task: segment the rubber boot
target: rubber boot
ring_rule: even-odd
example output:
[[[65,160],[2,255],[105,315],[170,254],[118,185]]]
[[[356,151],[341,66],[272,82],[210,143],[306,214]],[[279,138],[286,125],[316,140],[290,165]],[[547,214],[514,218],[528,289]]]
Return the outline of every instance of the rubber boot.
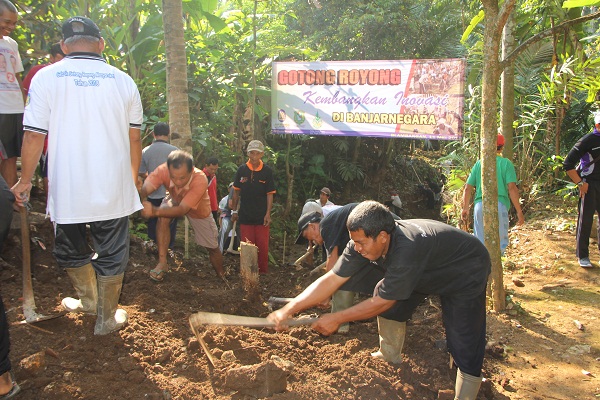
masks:
[[[344,310],[353,306],[354,300],[354,292],[349,291],[337,290],[332,297],[332,301],[331,312],[333,313]],[[338,329],[337,333],[348,333],[349,329],[349,323],[343,323]]]
[[[94,335],[104,335],[120,329],[126,325],[128,321],[128,316],[125,310],[117,308],[122,287],[122,283],[124,274],[112,276],[97,276],[98,286],[98,295],[97,318],[94,330]]]
[[[76,268],[66,268],[66,271],[80,299],[69,297],[64,298],[61,303],[66,311],[76,313],[83,313],[95,315],[97,307],[98,291],[97,286],[96,273],[91,264],[88,263],[82,267]]]
[[[477,377],[464,373],[458,369],[457,374],[455,385],[455,400],[475,400],[477,396],[482,380],[482,377]]]
[[[401,352],[402,352],[406,331],[406,322],[399,322],[394,320],[390,320],[379,316],[377,317],[378,325],[380,350],[371,354],[373,357],[380,358],[392,364],[399,364],[402,360]]]

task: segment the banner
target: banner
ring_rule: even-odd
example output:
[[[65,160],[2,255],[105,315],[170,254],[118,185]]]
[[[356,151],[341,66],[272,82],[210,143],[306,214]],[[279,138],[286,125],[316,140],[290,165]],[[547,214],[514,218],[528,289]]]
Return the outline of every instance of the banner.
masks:
[[[417,60],[301,62],[273,62],[272,93],[272,134],[284,134],[331,135],[446,140],[457,140],[462,136],[463,124],[465,59],[421,59]]]

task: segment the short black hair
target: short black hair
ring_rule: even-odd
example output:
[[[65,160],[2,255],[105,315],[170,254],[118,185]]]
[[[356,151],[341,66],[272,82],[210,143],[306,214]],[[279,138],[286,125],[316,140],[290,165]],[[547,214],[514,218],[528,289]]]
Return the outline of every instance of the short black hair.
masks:
[[[207,159],[205,163],[207,165],[218,165],[219,163],[218,159],[215,157],[214,156],[207,158]]]
[[[63,56],[64,58],[65,54],[62,50],[60,43],[53,43],[50,49],[50,55],[54,57],[59,54]]]
[[[167,166],[168,168],[172,167],[176,169],[180,169],[182,165],[186,165],[188,172],[193,171],[193,159],[191,154],[185,151],[181,150],[174,150],[168,155],[167,160]]]
[[[170,128],[168,124],[164,122],[158,122],[154,127],[153,131],[155,136],[169,136],[170,132]]]
[[[364,201],[356,206],[352,211],[348,217],[346,227],[351,232],[355,232],[362,228],[366,237],[374,238],[382,231],[391,234],[395,227],[395,221],[391,213],[384,204],[374,201]]]

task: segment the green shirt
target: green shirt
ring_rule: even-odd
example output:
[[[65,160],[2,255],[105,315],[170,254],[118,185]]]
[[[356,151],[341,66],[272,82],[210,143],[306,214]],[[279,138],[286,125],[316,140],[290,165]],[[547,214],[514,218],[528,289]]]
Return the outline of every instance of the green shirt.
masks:
[[[516,172],[513,164],[509,159],[498,156],[496,158],[497,179],[498,189],[498,198],[500,202],[506,206],[507,210],[510,209],[510,200],[508,192],[508,184],[512,182],[517,183]],[[481,171],[481,162],[479,159],[473,167],[466,183],[476,188],[476,193],[474,203],[481,202],[482,198]]]

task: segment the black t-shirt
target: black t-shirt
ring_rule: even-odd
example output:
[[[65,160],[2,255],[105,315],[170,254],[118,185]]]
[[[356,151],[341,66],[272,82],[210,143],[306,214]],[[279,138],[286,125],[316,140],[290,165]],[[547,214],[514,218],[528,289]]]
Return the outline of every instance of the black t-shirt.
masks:
[[[594,133],[590,133],[583,136],[573,147],[569,152],[563,163],[564,171],[568,171],[576,168],[577,164],[583,159],[584,163],[589,166],[589,167],[580,172],[580,176],[588,181],[600,181],[600,161],[590,165],[591,161],[600,156],[600,136]]]
[[[351,203],[332,211],[322,219],[319,225],[320,233],[323,239],[326,251],[330,255],[336,245],[338,248],[338,255],[342,254],[343,251],[350,239],[349,233],[346,227],[347,220],[350,213],[359,203]]]
[[[378,289],[378,295],[385,300],[407,300],[413,292],[446,296],[470,297],[478,295],[485,289],[488,276],[491,270],[491,261],[486,248],[477,238],[463,231],[438,221],[416,219],[396,221],[396,227],[391,235],[390,246],[385,257],[374,262],[385,270],[384,280]],[[369,265],[370,261],[354,250],[354,243],[350,241],[332,271],[342,277],[350,277],[363,268]]]
[[[234,180],[234,188],[240,191],[239,223],[247,225],[263,225],[264,219],[267,209],[267,193],[275,193],[272,169],[262,162],[259,170],[253,170],[246,164],[240,166],[237,171]]]

